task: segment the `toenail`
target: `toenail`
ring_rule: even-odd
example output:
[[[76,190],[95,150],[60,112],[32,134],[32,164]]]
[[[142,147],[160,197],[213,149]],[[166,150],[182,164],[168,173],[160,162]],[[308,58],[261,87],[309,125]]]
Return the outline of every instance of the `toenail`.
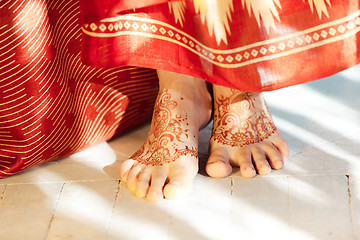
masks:
[[[267,165],[262,165],[262,167],[261,168],[265,170],[269,170],[271,168]]]
[[[153,191],[149,193],[148,196],[158,196],[163,194],[157,191]]]
[[[181,185],[181,183],[176,181],[175,182],[171,182],[172,185]]]
[[[135,195],[136,197],[140,198],[144,197],[144,194],[141,192],[136,192]]]
[[[131,192],[135,192],[136,188],[134,185],[130,185],[132,186],[128,186],[129,191]]]

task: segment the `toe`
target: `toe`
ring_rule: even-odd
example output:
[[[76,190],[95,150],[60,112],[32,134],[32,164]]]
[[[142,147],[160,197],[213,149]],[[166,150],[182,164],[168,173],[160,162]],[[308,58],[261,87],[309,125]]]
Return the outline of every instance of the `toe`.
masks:
[[[269,144],[264,150],[266,153],[266,155],[270,164],[272,168],[278,170],[284,167],[283,157],[281,153],[280,153],[278,149],[271,144],[271,145]]]
[[[181,166],[177,165],[169,169],[168,174],[169,183],[165,185],[164,190],[164,197],[167,199],[178,199],[190,194],[192,190],[193,184],[193,180],[197,172],[198,171],[189,171],[189,168],[186,166]]]
[[[163,199],[164,195],[163,194],[163,188],[165,184],[166,178],[167,178],[166,169],[163,168],[165,167],[156,167],[152,170],[151,183],[149,190],[147,194],[146,199],[150,201],[158,201],[162,199]]]
[[[193,186],[192,181],[183,182],[185,181],[177,180],[175,178],[175,180],[168,183],[164,188],[164,197],[169,200],[178,199],[190,194]]]
[[[265,175],[271,172],[271,168],[268,161],[266,157],[265,151],[260,147],[259,146],[257,147],[253,147],[251,151],[252,153],[252,157],[254,161],[257,171],[260,175]]]
[[[240,169],[241,175],[246,178],[252,178],[256,176],[256,171],[253,166],[252,164],[247,164],[249,165],[241,166]]]
[[[120,168],[120,176],[122,181],[125,182],[126,182],[127,177],[130,170],[132,168],[135,163],[135,161],[131,159],[129,159],[121,163]]]
[[[288,144],[282,137],[279,131],[277,131],[275,135],[269,138],[269,139],[272,143],[278,150],[282,156],[282,160],[284,163],[288,161],[289,157],[289,149]]]
[[[149,188],[151,172],[151,168],[147,166],[142,169],[138,175],[137,179],[136,184],[135,196],[139,198],[143,198],[145,197],[147,193]]]
[[[211,151],[209,158],[206,165],[206,171],[209,176],[217,178],[229,176],[232,172],[232,168],[230,164],[229,165],[230,157],[228,153],[225,148],[218,148],[218,149]]]
[[[136,188],[137,177],[140,172],[142,167],[141,164],[135,164],[130,170],[127,176],[126,183],[128,188],[132,193],[135,192]]]
[[[257,175],[253,165],[252,160],[251,153],[251,149],[247,147],[241,147],[237,153],[236,158],[237,161],[240,167],[240,171],[242,176],[246,178],[251,178]]]

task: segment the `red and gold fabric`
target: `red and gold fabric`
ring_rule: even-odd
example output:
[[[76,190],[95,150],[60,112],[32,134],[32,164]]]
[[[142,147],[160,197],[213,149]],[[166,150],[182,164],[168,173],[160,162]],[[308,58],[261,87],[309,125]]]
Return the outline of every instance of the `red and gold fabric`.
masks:
[[[82,0],[80,9],[78,0],[24,0],[20,1],[4,0],[0,2],[0,177],[5,177],[42,163],[67,156],[99,142],[104,141],[141,123],[150,118],[157,91],[157,78],[155,69],[162,69],[195,76],[213,83],[240,89],[244,91],[267,91],[322,78],[359,63],[360,2],[353,0],[205,0],[178,1],[156,0]]]
[[[268,91],[325,77],[359,63],[360,0],[213,0],[157,1],[148,1],[141,5],[141,1],[109,1],[105,5],[101,0],[82,1],[84,42],[82,56],[85,63],[93,66],[110,67],[127,65],[161,69],[183,73],[204,79],[212,83],[239,89],[245,91]],[[138,2],[136,8],[123,9],[126,2]]]
[[[106,69],[87,66],[81,62],[80,56],[81,42],[81,29],[79,19],[79,2],[75,0],[38,0],[34,1],[28,0],[18,1],[6,0],[0,2],[0,178],[9,176],[36,165],[70,155],[92,145],[109,139],[113,136],[123,132],[151,118],[153,105],[157,94],[157,76],[155,70],[125,66],[120,66]]]

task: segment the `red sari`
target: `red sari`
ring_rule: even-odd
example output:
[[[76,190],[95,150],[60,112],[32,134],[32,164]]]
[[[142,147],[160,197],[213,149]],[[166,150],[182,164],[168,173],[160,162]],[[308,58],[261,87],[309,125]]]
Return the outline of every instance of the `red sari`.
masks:
[[[26,0],[20,1],[6,0],[0,2],[0,178],[12,175],[31,167],[45,162],[65,157],[97,143],[108,140],[112,137],[150,119],[154,102],[157,94],[158,84],[156,70],[122,66],[106,69],[87,66],[81,62],[80,56],[81,42],[81,28],[79,22],[79,0]]]
[[[325,77],[359,63],[359,45],[360,15],[359,0],[205,0],[193,0],[164,2],[164,0],[140,1],[129,0],[117,1],[84,0],[82,5],[84,41],[82,56],[85,63],[93,66],[110,67],[126,65],[168,70],[190,75],[204,79],[212,83],[239,89],[245,91],[268,91]],[[137,5],[131,8],[131,4]]]
[[[359,0],[206,0],[180,1],[152,0],[84,0],[81,7],[82,31],[78,21],[80,12],[78,0],[25,0],[19,1],[5,0],[0,2],[0,178],[8,176],[42,163],[67,156],[99,142],[104,141],[141,123],[151,117],[152,108],[157,92],[157,78],[155,69],[163,69],[195,76],[216,84],[238,88],[244,91],[260,91],[271,90],[328,76],[358,63],[359,59],[358,44],[360,25]],[[82,51],[80,41],[83,34]]]

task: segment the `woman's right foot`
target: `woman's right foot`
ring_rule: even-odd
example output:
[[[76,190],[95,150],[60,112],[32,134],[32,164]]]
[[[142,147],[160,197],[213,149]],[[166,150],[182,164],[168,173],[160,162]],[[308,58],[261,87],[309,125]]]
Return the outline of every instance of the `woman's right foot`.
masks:
[[[248,93],[233,89],[214,85],[214,123],[212,136],[210,140],[210,155],[207,163],[206,170],[209,176],[214,177],[224,177],[232,174],[232,166],[240,167],[241,175],[247,178],[254,177],[257,173],[261,175],[268,174],[272,169],[279,169],[283,168],[285,162],[288,160],[289,154],[288,146],[275,126],[264,99],[261,93]]]
[[[128,160],[121,164],[120,169],[122,179],[127,185],[130,191],[140,198],[145,198],[150,201],[156,201],[164,198],[171,199],[177,199],[190,193],[192,189],[193,180],[198,170],[198,135],[199,129],[203,127],[209,122],[212,108],[212,100],[205,81],[184,75],[163,71],[158,71],[160,86],[158,97],[155,104],[153,117],[148,138],[144,145]]]

